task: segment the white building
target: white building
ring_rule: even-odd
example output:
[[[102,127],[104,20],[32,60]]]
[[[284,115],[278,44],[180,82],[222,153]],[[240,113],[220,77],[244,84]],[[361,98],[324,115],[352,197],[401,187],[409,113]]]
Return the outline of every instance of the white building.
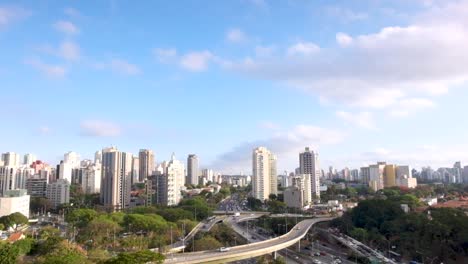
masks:
[[[1,155],[1,161],[3,162],[3,166],[16,167],[20,166],[20,155],[16,153],[12,152],[6,152]]]
[[[196,154],[189,154],[187,160],[187,177],[186,182],[187,184],[198,185],[199,183],[199,160]],[[205,179],[208,181],[208,178]]]
[[[61,161],[60,165],[59,163],[59,175],[58,179],[61,179],[66,180],[71,183],[72,181],[72,173],[75,168],[76,165],[73,163],[69,163],[64,161]]]
[[[102,172],[100,193],[101,203],[111,211],[122,210],[130,206],[131,177],[132,157],[133,157],[131,153],[121,152],[114,147],[108,148],[102,150],[102,165],[101,170]]]
[[[317,191],[319,194],[320,190],[320,189],[313,191],[311,189],[312,186],[314,186],[311,182],[311,178],[312,178],[310,174],[300,174],[291,178],[292,181],[290,185],[298,190],[303,192],[302,196],[302,207],[310,205],[313,201],[313,194],[317,196]],[[320,187],[319,185],[318,188]]]
[[[385,163],[377,163],[379,164],[369,166],[369,181],[368,183],[370,188],[371,188],[375,191],[379,190],[384,189],[384,172],[386,165]]]
[[[210,169],[203,169],[202,172],[202,177],[206,178],[208,182],[214,182],[214,171]]]
[[[291,208],[303,208],[305,204],[304,199],[304,191],[300,189],[297,187],[288,187],[290,188],[285,189],[283,193],[284,197],[284,201],[287,206]]]
[[[28,195],[26,190],[22,190],[18,189],[19,190],[10,190],[6,191],[2,198],[0,196],[0,217],[12,214],[18,212],[29,218],[30,196]]]
[[[151,176],[154,170],[155,164],[155,156],[153,151],[148,149],[141,149],[139,152],[139,182],[143,182],[150,176]]]
[[[28,153],[29,154],[25,154],[23,158],[22,164],[28,166],[29,166],[38,159],[37,158],[35,155]]]
[[[173,206],[178,205],[181,199],[182,199],[181,190],[184,186],[185,174],[185,169],[184,164],[175,158],[175,154],[173,153],[170,161],[165,164],[165,177],[167,178],[166,185],[167,202],[166,206]]]
[[[252,161],[253,172],[252,179],[252,194],[256,199],[263,200],[269,199],[269,194],[277,194],[277,173],[276,164],[277,160],[275,155],[270,152],[269,150],[264,147],[259,147],[253,150]]]
[[[79,168],[80,166],[80,156],[78,153],[71,151],[64,154],[64,162],[69,164],[73,167],[71,168]]]
[[[299,164],[300,162],[299,173],[302,174],[309,174],[311,178],[311,193],[312,197],[316,198],[320,198],[320,178],[322,173],[320,168],[319,161],[318,153],[313,151],[308,147],[306,147],[304,152],[299,153]]]
[[[60,179],[55,182],[47,185],[46,198],[50,201],[51,205],[55,208],[59,205],[69,203],[69,200],[70,184],[67,180],[61,179]]]
[[[82,189],[84,193],[89,194],[100,193],[101,179],[102,168],[101,164],[94,164],[88,166],[84,168],[82,168]]]

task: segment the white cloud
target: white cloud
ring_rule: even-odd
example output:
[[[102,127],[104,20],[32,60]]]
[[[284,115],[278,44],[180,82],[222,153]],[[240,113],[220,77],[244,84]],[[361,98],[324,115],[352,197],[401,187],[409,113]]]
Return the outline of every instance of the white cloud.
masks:
[[[245,33],[241,30],[237,28],[232,28],[234,29],[230,29],[226,34],[226,40],[232,43],[241,43],[246,41],[247,39],[247,37]]]
[[[153,54],[158,61],[162,63],[169,63],[174,61],[177,57],[177,50],[174,48],[166,48],[168,49],[160,48],[156,48],[153,50]]]
[[[122,59],[115,58],[103,63],[95,63],[94,66],[97,69],[109,69],[117,73],[123,74],[126,75],[137,75],[142,73],[142,70],[136,65],[128,62]]]
[[[407,98],[399,101],[398,102],[389,112],[390,116],[399,117],[404,117],[408,116],[412,113],[430,108],[434,108],[436,105],[433,101],[426,98]]]
[[[121,135],[122,131],[121,127],[118,125],[114,123],[106,121],[98,120],[85,120],[81,122],[80,127],[80,135],[84,136],[95,137],[113,137]]]
[[[42,73],[49,77],[57,78],[64,77],[67,73],[67,69],[65,66],[48,64],[43,62],[39,59],[30,59],[25,61],[25,64],[29,65],[38,70]]]
[[[304,55],[310,55],[318,52],[321,49],[316,44],[309,42],[299,42],[293,45],[288,48],[287,53],[289,56]]]
[[[297,153],[305,147],[309,146],[315,149],[324,145],[332,145],[342,142],[346,135],[336,130],[307,125],[298,125],[289,130],[283,130],[279,131],[273,136],[264,140],[260,140],[242,143],[229,151],[221,154],[213,164],[219,169],[225,172],[234,173],[251,169],[251,154],[253,149],[260,146],[265,146],[278,156],[278,169],[294,166],[297,158]],[[294,161],[288,158],[294,156]]]
[[[30,12],[24,9],[18,7],[8,6],[0,6],[0,29],[5,27],[16,21],[17,21],[30,15]]]
[[[360,127],[367,129],[375,130],[376,128],[375,122],[373,118],[373,114],[369,112],[364,112],[354,113],[343,111],[337,111],[335,115],[347,123]]]
[[[269,121],[264,121],[259,124],[260,128],[266,129],[269,130],[276,130],[280,129],[280,126],[276,123]]]
[[[65,8],[64,11],[65,14],[73,18],[77,18],[81,17],[81,15],[79,11],[74,8],[68,7],[69,8]]]
[[[331,6],[326,8],[326,12],[331,16],[335,17],[344,22],[352,22],[364,20],[368,18],[368,14],[363,12],[356,12],[352,10],[346,8],[335,6]]]
[[[56,30],[62,33],[69,35],[75,35],[79,33],[80,31],[78,27],[71,22],[67,21],[58,21],[53,25]]]
[[[345,105],[362,109],[389,109],[393,110],[410,98],[427,98],[432,101],[434,96],[446,94],[450,87],[468,82],[468,54],[465,47],[468,42],[468,0],[430,10],[426,14],[418,16],[409,26],[386,27],[374,33],[354,36],[346,49],[338,48],[323,49],[312,56],[296,56],[269,58],[268,59],[256,58],[247,64],[243,61],[231,63],[228,68],[254,78],[276,81],[300,89],[318,97],[327,102]]]
[[[353,40],[352,37],[347,34],[340,32],[336,34],[336,39],[337,43],[341,46],[347,46],[351,44]]]
[[[185,68],[184,69],[196,72],[200,72],[206,70],[208,67],[210,60],[214,59],[215,58],[213,54],[211,52],[207,51],[202,51],[198,52],[193,52],[186,54],[181,58],[180,63],[181,67]]]
[[[273,46],[272,45],[268,46],[257,45],[255,48],[255,53],[257,57],[268,57],[272,56],[276,48]]]
[[[80,48],[76,43],[69,41],[65,41],[61,43],[61,44],[58,51],[59,56],[60,56],[66,60],[71,61],[75,61],[79,59],[80,57]]]
[[[40,126],[39,129],[39,133],[42,135],[46,135],[50,134],[51,130],[50,127],[43,125],[44,126]]]

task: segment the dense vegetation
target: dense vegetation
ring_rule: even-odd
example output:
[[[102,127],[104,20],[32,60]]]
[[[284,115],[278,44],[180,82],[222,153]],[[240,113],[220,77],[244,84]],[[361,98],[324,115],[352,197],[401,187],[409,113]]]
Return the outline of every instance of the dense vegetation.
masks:
[[[214,226],[212,228],[209,232],[205,233],[198,233],[195,237],[193,241],[188,241],[187,250],[185,251],[200,251],[216,249],[224,246],[228,247],[245,244],[246,240],[239,235],[233,230],[225,224],[221,223]]]
[[[0,263],[16,263],[22,259],[24,263],[102,263],[106,264],[123,263],[143,263],[150,262],[159,263],[163,261],[163,256],[147,249],[163,250],[172,242],[176,242],[194,228],[197,223],[212,214],[213,206],[209,198],[199,197],[182,200],[178,207],[139,207],[133,208],[127,212],[117,212],[111,213],[101,212],[88,208],[75,208],[75,206],[62,206],[68,226],[67,233],[63,234],[59,229],[51,226],[41,227],[37,234],[28,234],[28,238],[11,244],[5,242],[0,244]],[[18,213],[0,218],[0,228],[14,227],[18,224],[27,224],[27,219]],[[217,230],[212,237],[231,236],[224,230]],[[45,205],[43,201],[38,201],[38,208]]]
[[[448,208],[430,209],[422,213],[413,212],[405,214],[399,206],[404,203],[413,208],[419,205],[418,199],[413,194],[403,194],[395,189],[383,191],[385,199],[372,199],[360,202],[358,206],[351,211],[344,214],[341,218],[334,220],[332,224],[351,236],[374,247],[379,248],[385,252],[390,248],[401,255],[406,259],[413,259],[423,262],[435,260],[446,263],[456,263],[467,259],[468,253],[468,216],[461,210]]]

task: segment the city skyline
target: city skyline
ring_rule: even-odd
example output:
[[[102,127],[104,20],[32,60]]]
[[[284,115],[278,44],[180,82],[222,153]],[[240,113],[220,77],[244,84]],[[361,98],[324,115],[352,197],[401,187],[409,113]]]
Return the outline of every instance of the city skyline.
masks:
[[[411,166],[452,167],[454,162],[468,163],[464,106],[468,93],[466,88],[468,60],[463,44],[468,41],[467,1],[339,1],[325,4],[300,1],[239,0],[200,6],[195,0],[168,4],[146,3],[136,6],[118,1],[95,3],[63,3],[20,1],[0,4],[0,48],[5,50],[0,63],[2,113],[7,129],[0,130],[0,152],[33,153],[39,159],[54,165],[59,163],[66,151],[74,151],[91,160],[95,151],[113,145],[137,155],[140,148],[153,150],[159,163],[174,151],[181,159],[194,152],[200,159],[200,168],[211,168],[227,174],[250,173],[251,151],[258,146],[265,146],[278,156],[278,171],[292,170],[298,166],[297,153],[307,146],[320,154],[322,167],[357,168],[380,161]],[[284,17],[295,17],[294,21],[285,21]]]

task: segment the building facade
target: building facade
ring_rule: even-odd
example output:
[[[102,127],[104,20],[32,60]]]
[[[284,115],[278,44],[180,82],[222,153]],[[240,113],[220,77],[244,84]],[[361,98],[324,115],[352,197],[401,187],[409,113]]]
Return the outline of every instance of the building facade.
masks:
[[[187,177],[186,182],[187,184],[198,185],[199,183],[199,161],[197,155],[193,154],[189,154],[187,160]]]
[[[252,174],[252,194],[255,198],[263,201],[269,198],[269,194],[273,194],[277,195],[277,179],[276,156],[264,147],[260,147],[253,150],[252,159],[252,165],[253,169]]]
[[[300,165],[299,170],[300,174],[306,174],[310,175],[311,179],[311,189],[310,187],[312,197],[318,199],[320,198],[320,178],[322,173],[320,168],[319,161],[318,153],[313,151],[307,146],[304,151],[299,154],[299,163]]]
[[[112,148],[103,149],[102,154],[101,181],[100,196],[101,202],[108,210],[115,211],[122,210],[130,206],[131,176],[132,154],[118,151],[115,147],[110,147]]]
[[[145,149],[141,149],[139,152],[139,182],[145,182],[148,176],[151,176],[154,170],[155,162],[154,152],[151,150]]]
[[[16,190],[10,190],[6,191],[4,195],[0,197],[0,217],[12,214],[18,212],[29,218],[30,196],[28,195],[26,190],[22,189]]]
[[[69,203],[70,193],[70,184],[67,180],[63,179],[60,179],[55,182],[47,185],[46,197],[50,202],[52,207],[56,209],[58,205]]]

